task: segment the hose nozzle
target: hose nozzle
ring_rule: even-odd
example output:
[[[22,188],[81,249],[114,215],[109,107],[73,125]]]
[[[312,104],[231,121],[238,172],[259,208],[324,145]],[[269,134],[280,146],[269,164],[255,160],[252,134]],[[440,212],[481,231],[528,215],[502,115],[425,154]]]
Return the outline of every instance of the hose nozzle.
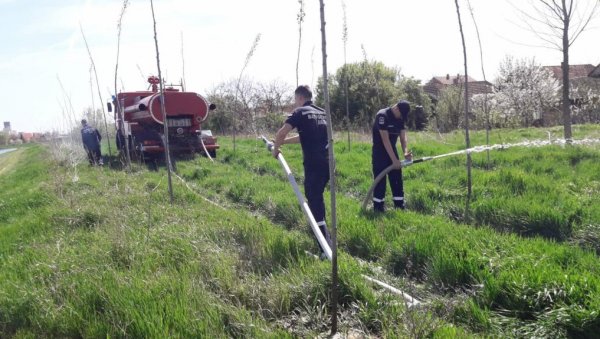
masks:
[[[428,161],[433,159],[433,157],[422,157],[424,158],[417,159],[411,162],[414,163],[418,163]]]
[[[418,161],[407,160],[403,160],[402,162],[401,160],[401,166],[402,168],[407,167]]]

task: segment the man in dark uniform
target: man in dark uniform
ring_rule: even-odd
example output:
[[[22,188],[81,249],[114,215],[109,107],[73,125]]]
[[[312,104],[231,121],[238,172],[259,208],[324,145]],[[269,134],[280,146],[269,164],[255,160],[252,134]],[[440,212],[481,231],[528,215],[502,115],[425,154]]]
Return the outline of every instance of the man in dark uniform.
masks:
[[[302,85],[295,90],[295,110],[287,119],[282,128],[277,132],[272,153],[276,159],[282,144],[300,143],[303,151],[303,161],[305,174],[304,187],[308,205],[326,241],[331,245],[330,237],[325,220],[326,212],[323,194],[329,179],[327,124],[325,110],[312,104],[312,91],[308,86]],[[295,128],[298,132],[298,136],[285,138]]]
[[[410,105],[406,100],[402,100],[393,106],[379,111],[376,116],[372,131],[373,144],[372,151],[372,164],[374,177],[376,177],[384,170],[392,164],[395,169],[388,173],[388,179],[390,183],[395,208],[404,209],[404,196],[401,165],[396,144],[399,138],[405,160],[412,160],[412,153],[407,150],[406,124],[408,120],[408,114],[410,111]],[[374,190],[373,198],[374,208],[375,211],[383,212],[386,188],[386,181],[384,177],[377,185]]]
[[[98,165],[102,166],[103,162],[101,154],[101,147],[100,142],[102,138],[98,130],[88,125],[87,120],[84,119],[81,121],[82,127],[81,131],[82,141],[88,157],[90,165]]]

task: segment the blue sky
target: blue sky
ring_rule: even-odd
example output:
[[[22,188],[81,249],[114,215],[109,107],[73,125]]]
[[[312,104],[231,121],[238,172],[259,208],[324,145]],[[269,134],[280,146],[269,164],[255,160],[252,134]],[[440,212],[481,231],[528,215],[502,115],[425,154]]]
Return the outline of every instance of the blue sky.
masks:
[[[116,25],[122,1],[104,0],[0,0],[0,28],[3,34],[0,50],[0,72],[3,109],[0,113],[0,120],[12,122],[13,128],[22,131],[40,131],[64,128],[65,124],[61,110],[63,95],[57,80],[58,75],[72,100],[77,115],[92,104],[88,56],[79,31],[79,23],[83,26],[99,72],[100,89],[105,102],[113,86],[116,46]],[[183,32],[187,89],[203,93],[218,83],[238,76],[253,38],[260,32],[262,38],[246,74],[259,80],[280,79],[295,85],[297,34],[296,16],[298,5],[296,0],[219,0],[155,0],[157,16],[162,69],[168,81],[178,82],[182,75],[180,36]],[[365,47],[368,57],[402,69],[404,74],[425,80],[435,75],[463,72],[462,55],[454,2],[450,0],[391,1],[387,0],[346,0],[349,30],[348,61],[363,60],[361,45]],[[538,38],[515,24],[519,21],[515,8],[507,1],[472,0],[484,44],[484,64],[488,78],[493,78],[499,63],[505,56],[530,57],[545,65],[559,65],[561,60],[561,52],[529,45],[540,45]],[[124,18],[119,78],[127,91],[146,88],[137,66],[147,75],[157,73],[149,1],[133,0]],[[305,26],[300,68],[302,83],[312,83],[322,73],[321,62],[318,0],[307,0]],[[342,23],[342,0],[326,0],[329,67],[331,72],[343,64]],[[600,63],[599,22],[598,17],[572,48],[571,63]],[[477,80],[482,78],[478,47],[471,18],[466,10],[466,1],[461,1],[471,73]],[[95,88],[94,104],[97,108],[100,102]],[[527,1],[514,2],[526,7]]]

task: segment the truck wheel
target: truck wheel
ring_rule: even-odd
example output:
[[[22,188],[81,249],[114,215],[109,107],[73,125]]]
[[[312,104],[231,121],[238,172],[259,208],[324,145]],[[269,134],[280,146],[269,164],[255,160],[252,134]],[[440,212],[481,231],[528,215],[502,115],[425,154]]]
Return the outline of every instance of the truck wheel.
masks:
[[[218,157],[217,156],[216,150],[212,150],[208,151],[208,152],[210,156],[210,157],[214,158]]]

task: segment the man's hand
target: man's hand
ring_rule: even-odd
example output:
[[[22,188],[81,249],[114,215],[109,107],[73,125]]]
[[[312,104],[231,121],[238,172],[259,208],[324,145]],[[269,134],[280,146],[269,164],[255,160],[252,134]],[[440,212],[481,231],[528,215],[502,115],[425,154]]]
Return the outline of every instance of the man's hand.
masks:
[[[412,161],[413,157],[412,151],[407,151],[409,152],[405,152],[404,157],[407,161]]]
[[[275,147],[275,145],[273,145],[272,148],[272,156],[277,159],[279,154],[280,154],[280,151],[279,147]]]
[[[272,153],[273,157],[277,158],[280,152],[279,148],[282,144],[286,143],[286,138],[287,134],[294,128],[290,125],[291,124],[285,123],[282,127],[277,133],[275,137],[275,139],[272,146]]]
[[[402,165],[398,158],[394,158],[392,164],[392,165],[394,168],[395,169],[401,169]]]

